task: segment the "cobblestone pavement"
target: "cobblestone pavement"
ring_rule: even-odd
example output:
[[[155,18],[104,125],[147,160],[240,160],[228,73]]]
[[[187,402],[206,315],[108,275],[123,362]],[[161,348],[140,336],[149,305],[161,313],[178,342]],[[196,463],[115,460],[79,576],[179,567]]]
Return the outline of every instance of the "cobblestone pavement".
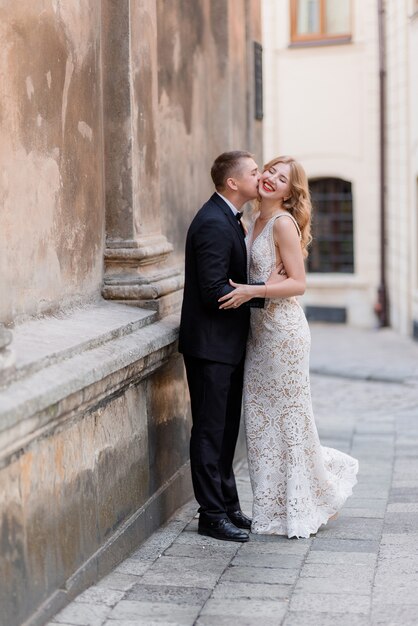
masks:
[[[321,529],[309,539],[253,536],[246,545],[222,542],[197,535],[196,502],[191,502],[176,513],[166,526],[154,534],[108,576],[86,591],[56,616],[48,625],[109,626],[159,625],[240,626],[353,626],[384,625],[405,626],[418,624],[418,344],[388,331],[358,331],[344,327],[313,325],[312,390],[315,413],[322,443],[351,453],[360,460],[359,483],[337,519]],[[237,472],[243,510],[251,513],[251,495],[247,467],[243,463]]]

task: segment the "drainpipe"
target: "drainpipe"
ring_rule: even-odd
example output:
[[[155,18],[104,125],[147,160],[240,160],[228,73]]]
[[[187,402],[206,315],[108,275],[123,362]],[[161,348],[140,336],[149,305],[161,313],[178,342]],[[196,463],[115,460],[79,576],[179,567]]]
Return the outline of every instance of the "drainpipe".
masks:
[[[375,309],[379,320],[379,327],[385,327],[389,326],[389,313],[388,298],[386,280],[386,101],[385,97],[386,89],[386,70],[385,21],[385,15],[384,0],[378,0],[378,21],[379,43],[379,127],[380,136],[379,138],[380,168],[380,282],[377,295],[378,299]]]

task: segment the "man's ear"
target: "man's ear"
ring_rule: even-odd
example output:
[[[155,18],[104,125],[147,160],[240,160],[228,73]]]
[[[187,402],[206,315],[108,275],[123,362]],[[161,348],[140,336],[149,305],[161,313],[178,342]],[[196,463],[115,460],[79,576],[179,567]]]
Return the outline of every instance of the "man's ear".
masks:
[[[234,191],[238,191],[238,187],[235,179],[231,178],[228,178],[226,181],[226,186],[230,189]]]

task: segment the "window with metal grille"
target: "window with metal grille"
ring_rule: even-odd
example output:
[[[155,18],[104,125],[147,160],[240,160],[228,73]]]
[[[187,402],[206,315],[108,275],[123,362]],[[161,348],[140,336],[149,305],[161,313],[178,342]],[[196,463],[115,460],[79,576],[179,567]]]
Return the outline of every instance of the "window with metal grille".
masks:
[[[351,183],[338,178],[322,178],[309,181],[313,207],[312,218],[312,232],[313,238],[308,259],[308,271],[312,273],[354,273],[353,208]]]

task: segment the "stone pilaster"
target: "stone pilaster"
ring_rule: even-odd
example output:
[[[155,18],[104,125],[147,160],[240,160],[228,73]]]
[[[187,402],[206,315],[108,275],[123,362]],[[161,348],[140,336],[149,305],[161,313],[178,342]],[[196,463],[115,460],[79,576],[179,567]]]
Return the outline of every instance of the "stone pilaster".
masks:
[[[183,279],[180,268],[174,267],[171,261],[172,246],[161,232],[158,124],[158,82],[156,6],[153,0],[121,0],[117,3],[105,0],[103,4],[102,24],[103,32],[103,72],[106,209],[106,225],[107,235],[105,257],[104,297],[158,310],[160,316],[173,312],[179,308]]]

